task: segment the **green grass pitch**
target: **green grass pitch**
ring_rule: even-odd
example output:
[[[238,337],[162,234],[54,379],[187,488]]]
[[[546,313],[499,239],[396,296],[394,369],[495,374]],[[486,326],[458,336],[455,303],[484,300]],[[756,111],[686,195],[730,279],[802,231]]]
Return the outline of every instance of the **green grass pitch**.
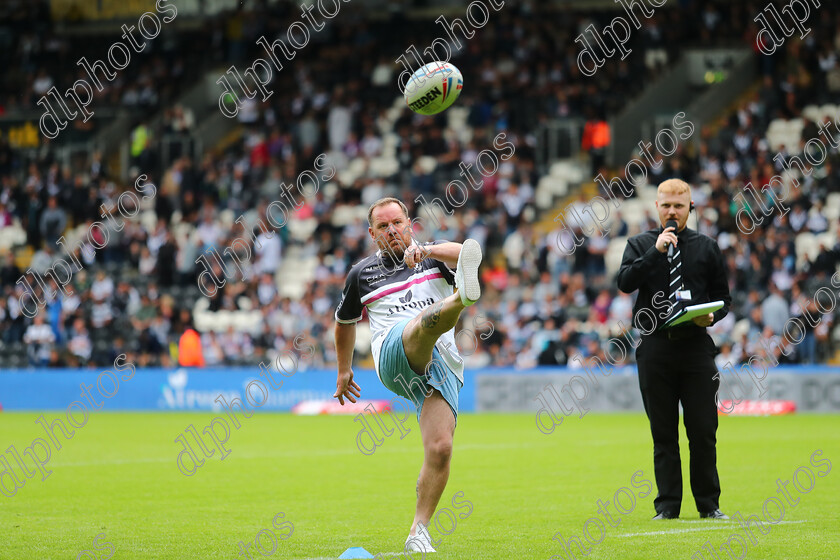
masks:
[[[260,531],[273,529],[272,520],[280,511],[295,528],[290,538],[278,541],[274,554],[267,531],[262,535],[263,555],[252,545],[250,558],[335,558],[348,547],[360,546],[385,558],[398,557],[413,516],[416,480],[422,459],[420,434],[414,416],[405,424],[412,430],[402,441],[396,431],[370,456],[361,455],[354,440],[361,426],[351,417],[297,417],[286,414],[256,414],[230,435],[231,453],[223,462],[212,456],[191,478],[177,471],[175,438],[192,422],[200,431],[217,413],[98,413],[56,452],[46,467],[54,472],[43,482],[37,474],[11,498],[0,494],[0,559],[105,558],[110,552],[104,542],[112,542],[114,559],[240,559],[239,541],[252,542]],[[451,476],[439,507],[452,510],[458,524],[445,523],[446,537],[433,528],[439,559],[530,559],[569,558],[553,535],[581,537],[585,521],[598,515],[597,500],[612,503],[618,490],[621,507],[629,510],[632,498],[619,490],[625,486],[636,499],[635,509],[624,515],[607,506],[618,526],[605,525],[606,536],[584,556],[575,548],[575,558],[608,559],[690,559],[708,539],[722,560],[730,557],[718,549],[732,533],[742,534],[737,522],[699,520],[688,486],[687,441],[682,441],[685,493],[680,520],[652,522],[654,492],[642,499],[645,488],[631,485],[631,475],[653,482],[652,448],[646,420],[642,414],[589,415],[582,419],[568,418],[549,436],[537,431],[532,414],[461,414],[456,432]],[[723,491],[721,507],[726,513],[761,514],[765,499],[778,495],[776,479],[790,480],[798,467],[810,466],[810,456],[819,448],[832,464],[827,476],[816,477],[812,491],[803,495],[789,485],[795,508],[784,502],[784,519],[743,550],[733,543],[734,554],[750,559],[839,559],[840,548],[840,415],[796,415],[764,418],[722,417],[718,434],[718,463]],[[39,412],[0,413],[1,449],[14,445],[20,451],[44,431],[34,422]],[[600,538],[597,522],[588,524],[592,540]],[[98,550],[93,549],[94,537],[103,533]],[[803,469],[799,483],[810,484]],[[46,412],[48,420],[62,413]]]

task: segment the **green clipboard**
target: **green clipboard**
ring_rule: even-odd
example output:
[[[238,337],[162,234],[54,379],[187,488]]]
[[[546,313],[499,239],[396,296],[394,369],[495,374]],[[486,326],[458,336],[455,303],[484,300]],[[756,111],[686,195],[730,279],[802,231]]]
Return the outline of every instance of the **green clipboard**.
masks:
[[[703,315],[714,312],[722,308],[724,304],[722,301],[715,301],[686,307],[679,312],[662,326],[661,329],[667,329],[684,323],[690,321],[694,318]]]

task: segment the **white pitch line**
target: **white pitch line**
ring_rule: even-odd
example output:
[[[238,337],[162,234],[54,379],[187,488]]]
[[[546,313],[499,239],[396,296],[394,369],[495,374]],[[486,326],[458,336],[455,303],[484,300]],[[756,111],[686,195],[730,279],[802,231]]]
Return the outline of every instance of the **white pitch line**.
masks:
[[[134,458],[132,459],[118,459],[98,461],[80,462],[50,462],[50,467],[84,467],[95,466],[118,465],[132,464],[151,463],[162,463],[171,462],[174,460],[167,458]]]
[[[238,458],[247,460],[254,459],[264,459],[327,456],[350,455],[361,454],[358,449],[347,448],[349,449],[301,451],[296,450],[265,454],[239,454]],[[115,465],[142,463],[167,463],[176,461],[172,458],[147,458],[117,459],[97,461],[71,462],[50,462],[50,466],[67,467],[81,467]],[[461,444],[457,449],[461,451],[470,450],[486,450],[519,449],[538,447],[543,447],[532,443],[525,444],[519,443],[509,443],[503,444],[496,443],[492,444]],[[419,453],[423,449],[419,447],[388,448],[387,452],[392,454]],[[211,459],[215,459],[217,455],[215,453]],[[231,451],[236,450],[232,446]]]
[[[731,530],[733,525],[729,524],[727,525],[719,525],[702,528],[692,528],[669,530],[662,531],[644,532],[625,534],[619,534],[614,536],[621,538],[624,538],[640,536],[654,535],[673,534],[703,531],[726,530]],[[776,524],[784,524],[805,523],[809,520],[801,520],[797,521],[782,521]],[[720,523],[718,522],[706,522],[709,523]]]

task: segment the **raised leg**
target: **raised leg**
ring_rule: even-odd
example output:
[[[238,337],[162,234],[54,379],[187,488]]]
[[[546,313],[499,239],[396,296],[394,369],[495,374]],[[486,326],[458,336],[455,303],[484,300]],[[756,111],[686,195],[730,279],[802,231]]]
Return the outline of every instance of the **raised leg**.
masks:
[[[456,293],[432,305],[410,321],[406,326],[403,332],[402,338],[407,359],[413,371],[419,375],[424,375],[427,367],[432,358],[433,349],[438,339],[442,334],[455,327],[461,312],[465,308],[458,293]]]

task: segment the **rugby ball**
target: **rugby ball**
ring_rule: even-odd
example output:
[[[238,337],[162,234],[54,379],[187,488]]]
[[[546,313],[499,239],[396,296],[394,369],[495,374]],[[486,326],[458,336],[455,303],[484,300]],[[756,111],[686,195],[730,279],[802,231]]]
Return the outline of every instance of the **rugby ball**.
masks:
[[[404,91],[404,95],[407,106],[413,111],[423,115],[431,115],[439,113],[451,106],[460,95],[463,85],[462,73],[451,63],[439,61],[435,61],[425,65],[416,71],[407,81]]]

